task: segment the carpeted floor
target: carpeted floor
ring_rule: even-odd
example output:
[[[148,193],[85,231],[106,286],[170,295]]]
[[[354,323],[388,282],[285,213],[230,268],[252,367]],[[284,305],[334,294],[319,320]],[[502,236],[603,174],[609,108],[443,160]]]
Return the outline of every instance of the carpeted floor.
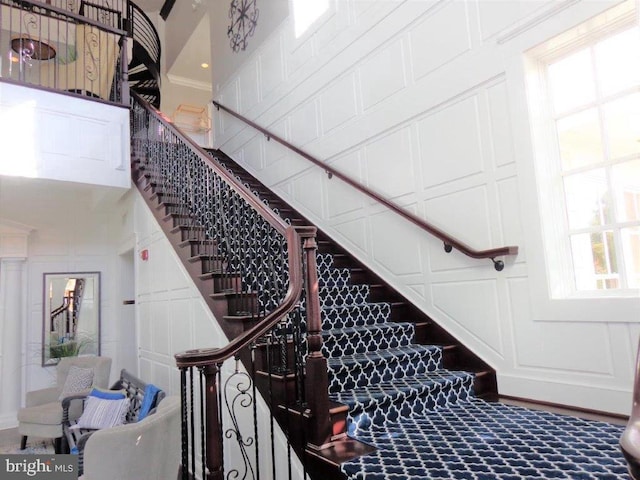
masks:
[[[457,480],[540,480],[563,479],[586,480],[629,480],[625,462],[618,446],[618,440],[625,427],[602,422],[589,421],[569,416],[473,399],[430,412],[426,414],[360,430],[357,437],[361,440],[374,445],[379,449],[375,453],[361,457],[343,465],[342,469],[350,480],[416,480],[428,479]]]
[[[0,454],[40,454],[53,453],[54,451],[52,440],[48,439],[35,438],[31,439],[27,442],[27,448],[21,451],[19,447],[21,438],[16,428],[12,429],[0,430]]]

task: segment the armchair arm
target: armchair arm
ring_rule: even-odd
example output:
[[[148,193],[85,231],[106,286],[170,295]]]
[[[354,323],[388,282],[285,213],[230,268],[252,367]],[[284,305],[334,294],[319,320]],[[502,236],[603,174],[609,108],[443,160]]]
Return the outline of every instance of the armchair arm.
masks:
[[[47,388],[38,390],[30,391],[26,393],[26,407],[31,407],[53,402],[59,401],[59,397],[61,393],[61,387],[51,387]]]
[[[163,400],[156,412],[139,422],[96,431],[89,437],[83,450],[84,475],[86,480],[106,480],[121,479],[154,480],[177,477],[180,460],[180,400],[178,396]]]
[[[62,399],[62,406],[63,412],[62,421],[63,425],[69,422],[70,418],[69,409],[73,400],[80,400],[84,401],[90,392],[91,391],[88,390],[67,396]]]

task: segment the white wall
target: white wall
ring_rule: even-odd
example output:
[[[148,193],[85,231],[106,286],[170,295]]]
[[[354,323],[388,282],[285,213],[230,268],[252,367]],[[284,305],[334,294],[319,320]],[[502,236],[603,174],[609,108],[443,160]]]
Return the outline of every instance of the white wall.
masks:
[[[601,315],[603,302],[594,310],[591,300],[579,300],[563,306],[536,308],[546,291],[544,275],[531,274],[544,264],[527,108],[523,54],[532,47],[619,2],[611,1],[554,2],[545,0],[499,1],[477,0],[376,1],[340,0],[310,31],[296,40],[291,23],[286,21],[244,61],[214,95],[218,100],[413,212],[478,249],[518,244],[519,256],[506,259],[506,270],[497,273],[489,261],[472,260],[457,253],[445,254],[441,243],[335,180],[221,112],[215,118],[215,145],[238,161],[317,224],[497,369],[500,394],[619,413],[629,413],[635,351],[640,329],[640,302],[611,299],[604,303],[616,316]]]
[[[32,178],[63,180],[105,186],[129,188],[130,182],[129,109],[99,103],[64,95],[46,92],[22,86],[0,82],[0,143],[3,152],[0,161],[0,175],[21,176]]]
[[[220,347],[227,342],[210,310],[177,256],[171,245],[139,193],[134,191],[131,205],[134,216],[134,227],[136,234],[136,269],[137,287],[136,296],[139,339],[138,344],[139,373],[140,377],[157,385],[171,394],[180,394],[179,375],[174,358],[174,354],[194,348]],[[148,261],[142,261],[139,254],[144,249],[148,250]]]

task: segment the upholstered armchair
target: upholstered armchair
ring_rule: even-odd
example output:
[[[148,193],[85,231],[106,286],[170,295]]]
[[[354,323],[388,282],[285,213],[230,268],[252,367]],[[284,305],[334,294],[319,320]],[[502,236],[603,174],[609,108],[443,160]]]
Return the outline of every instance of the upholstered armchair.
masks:
[[[90,25],[77,25],[75,29],[75,52],[69,58],[65,58],[66,63],[62,63],[58,58],[50,62],[41,62],[40,71],[41,85],[59,90],[64,90],[109,100],[120,52],[118,37],[114,34]]]
[[[81,480],[161,480],[177,478],[180,461],[181,450],[180,441],[181,431],[180,396],[168,396],[159,403],[155,413],[149,415],[139,422],[126,424],[96,431],[89,437],[84,448],[84,474]]]
[[[633,402],[630,417],[627,426],[622,435],[620,441],[620,447],[627,462],[630,475],[633,480],[640,480],[640,342],[638,352],[636,363],[633,393]]]
[[[66,357],[61,359],[56,368],[56,386],[48,388],[27,392],[26,397],[26,406],[18,411],[18,431],[21,436],[21,449],[25,448],[29,436],[55,439],[55,445],[56,453],[61,453],[61,448],[63,411],[61,401],[62,392],[74,393],[84,391],[79,388],[73,388],[81,384],[69,375],[73,367],[77,368],[72,372],[86,372],[86,369],[91,369],[93,373],[89,386],[84,388],[87,394],[91,387],[107,388],[109,381],[112,359],[107,357],[87,357]],[[81,399],[70,410],[70,415],[76,418],[81,414],[82,408]]]

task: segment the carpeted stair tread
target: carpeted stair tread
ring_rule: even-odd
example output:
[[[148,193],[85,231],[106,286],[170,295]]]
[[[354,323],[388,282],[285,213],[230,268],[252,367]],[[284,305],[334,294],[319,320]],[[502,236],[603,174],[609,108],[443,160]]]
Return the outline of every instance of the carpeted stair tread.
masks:
[[[412,377],[354,389],[348,391],[330,394],[330,398],[337,402],[345,404],[349,407],[348,418],[349,422],[348,429],[349,434],[353,435],[374,425],[384,424],[417,415],[421,415],[439,408],[443,408],[452,403],[467,400],[472,394],[473,375],[467,372],[449,371],[441,369],[436,372],[430,372]]]
[[[357,438],[376,447],[376,451],[343,464],[341,468],[349,480],[404,480],[441,479],[503,480],[594,479],[628,479],[625,462],[618,448],[618,440],[624,427],[601,422],[597,422],[541,411],[473,399],[433,411],[428,414],[372,426],[358,432]]]
[[[462,381],[473,378],[472,374],[462,371],[452,371],[441,369],[435,372],[427,372],[423,374],[416,375],[410,378],[404,378],[365,387],[354,388],[349,391],[336,393],[331,395],[331,399],[348,405],[353,409],[357,408],[357,405],[363,405],[369,402],[378,401],[387,397],[392,400],[411,397],[416,393],[420,394]]]
[[[369,285],[345,285],[341,286],[320,286],[318,290],[321,308],[344,305],[366,305],[368,302],[369,293],[370,289]]]
[[[408,346],[342,356],[328,359],[329,379],[329,389],[331,393],[403,378],[430,371],[435,371],[442,366],[442,347],[413,344]]]
[[[328,330],[379,324],[384,323],[387,321],[391,312],[391,305],[388,303],[369,303],[365,305],[349,305],[327,306],[322,309],[323,328]]]
[[[368,326],[325,330],[322,331],[323,343],[322,351],[327,358],[360,353],[382,349],[403,347],[413,344],[415,328],[414,324],[397,322],[399,323],[386,323]]]

